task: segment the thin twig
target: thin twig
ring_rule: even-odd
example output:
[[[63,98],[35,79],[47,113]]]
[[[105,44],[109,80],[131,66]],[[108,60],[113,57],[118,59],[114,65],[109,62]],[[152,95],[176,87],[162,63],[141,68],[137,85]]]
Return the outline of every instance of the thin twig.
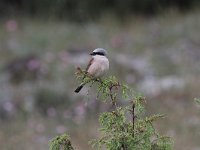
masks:
[[[119,83],[119,82],[116,84],[111,84],[109,87],[109,89],[110,93],[109,93],[112,103],[113,106],[117,107],[116,99],[116,95],[115,97],[112,91],[115,86],[116,88],[121,86]]]
[[[133,101],[132,108],[132,122],[133,134],[133,138],[134,136],[134,132],[135,128],[134,130],[135,126],[135,103]]]
[[[123,142],[121,149],[122,147],[122,150],[128,150],[124,143]]]

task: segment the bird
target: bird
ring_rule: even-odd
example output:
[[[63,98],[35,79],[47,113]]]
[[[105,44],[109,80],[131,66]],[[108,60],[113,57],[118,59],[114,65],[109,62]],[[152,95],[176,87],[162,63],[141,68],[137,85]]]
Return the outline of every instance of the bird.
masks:
[[[90,54],[92,57],[89,62],[86,68],[86,73],[94,78],[99,78],[105,75],[106,73],[109,69],[109,61],[107,57],[107,51],[105,49],[101,48],[97,48],[93,50]],[[79,93],[83,87],[86,83],[82,83],[82,84],[78,86],[74,92]]]

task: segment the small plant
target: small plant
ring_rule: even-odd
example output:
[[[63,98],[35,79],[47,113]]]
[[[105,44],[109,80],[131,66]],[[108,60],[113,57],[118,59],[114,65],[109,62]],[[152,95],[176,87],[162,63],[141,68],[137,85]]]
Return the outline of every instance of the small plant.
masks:
[[[57,136],[50,141],[50,146],[49,150],[74,150],[72,146],[71,145],[70,139],[68,135],[66,134],[62,134],[64,135]]]
[[[104,79],[97,79],[87,75],[86,73],[79,68],[76,74],[77,77],[83,84],[89,84],[91,88],[95,83],[97,86],[97,94],[98,98],[105,102],[110,102],[113,107],[113,110],[109,112],[104,112],[100,115],[99,120],[101,126],[100,131],[102,133],[100,139],[94,139],[89,142],[94,149],[120,150],[172,150],[172,141],[170,137],[160,135],[155,129],[153,124],[155,120],[165,117],[162,115],[157,115],[145,116],[145,108],[144,106],[146,102],[144,97],[137,94],[133,91],[126,85],[119,82],[116,78],[112,76]],[[129,104],[126,106],[119,106],[118,101],[120,99],[125,99],[129,100]],[[51,148],[56,144],[59,148],[59,142],[51,142]],[[59,149],[49,149],[52,150],[57,150]],[[68,148],[67,150],[72,150]],[[69,140],[67,136],[67,140]]]

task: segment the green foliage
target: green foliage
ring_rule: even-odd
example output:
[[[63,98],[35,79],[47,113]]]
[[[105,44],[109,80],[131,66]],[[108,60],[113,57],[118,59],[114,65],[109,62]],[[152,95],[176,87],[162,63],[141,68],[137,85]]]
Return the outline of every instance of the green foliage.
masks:
[[[142,118],[139,117],[144,110],[144,109],[137,109],[135,110],[137,115],[132,118],[134,119],[130,120],[131,119],[126,116],[131,113],[132,116],[133,111],[134,111],[132,106],[127,106],[125,107],[117,107],[115,111],[109,112],[105,112],[101,114],[99,120],[101,127],[100,132],[101,130],[102,135],[103,136],[98,139],[94,140],[90,141],[90,142],[95,149],[100,149],[104,147],[108,150],[143,150],[168,150],[172,149],[172,141],[169,137],[165,136],[160,136],[155,130],[155,129],[152,123],[158,119],[163,118],[163,115],[154,115]],[[141,108],[143,107],[143,103],[140,99],[136,99],[133,101],[138,103],[138,104],[134,106],[140,106]]]
[[[123,95],[124,99],[126,97],[127,99],[128,95],[129,89],[125,84],[120,84],[116,77],[112,76],[108,77],[105,79],[96,78],[92,78],[92,77],[86,74],[87,73],[83,71],[79,68],[76,68],[79,70],[76,72],[76,76],[78,80],[81,80],[81,83],[84,84],[89,84],[91,88],[95,83],[97,87],[97,94],[98,98],[104,102],[108,102],[109,98],[110,97],[112,104],[115,104],[116,106],[116,100],[117,96],[122,95]]]
[[[49,150],[74,150],[72,146],[71,145],[70,139],[68,135],[66,134],[62,134],[64,135],[57,136],[50,141],[49,143],[50,147]]]
[[[155,115],[145,116],[145,106],[144,108],[146,102],[144,97],[138,94],[136,94],[126,85],[120,83],[116,78],[112,76],[104,79],[99,79],[86,75],[88,74],[79,68],[76,74],[77,78],[81,80],[81,84],[91,84],[91,87],[95,83],[97,86],[98,95],[101,94],[101,98],[103,98],[103,102],[109,102],[109,100],[115,109],[110,112],[104,112],[100,115],[99,119],[101,136],[99,139],[94,139],[89,142],[94,149],[102,149],[106,148],[108,150],[172,150],[172,141],[170,137],[164,136],[158,134],[153,124],[156,120],[165,117],[162,115]],[[118,99],[122,99],[125,98],[129,98],[130,103],[126,106],[118,106]],[[52,150],[59,150],[60,145],[64,142],[59,143],[57,139],[61,139],[58,137],[51,142],[51,147],[55,147],[59,149],[49,149]],[[69,140],[68,136],[66,139]]]

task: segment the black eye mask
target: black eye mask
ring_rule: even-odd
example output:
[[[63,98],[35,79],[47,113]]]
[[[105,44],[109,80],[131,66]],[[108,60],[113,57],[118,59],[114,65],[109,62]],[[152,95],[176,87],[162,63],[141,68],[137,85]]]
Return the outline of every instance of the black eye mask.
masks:
[[[92,52],[90,55],[94,56],[97,55],[105,56],[105,54],[101,52]]]

